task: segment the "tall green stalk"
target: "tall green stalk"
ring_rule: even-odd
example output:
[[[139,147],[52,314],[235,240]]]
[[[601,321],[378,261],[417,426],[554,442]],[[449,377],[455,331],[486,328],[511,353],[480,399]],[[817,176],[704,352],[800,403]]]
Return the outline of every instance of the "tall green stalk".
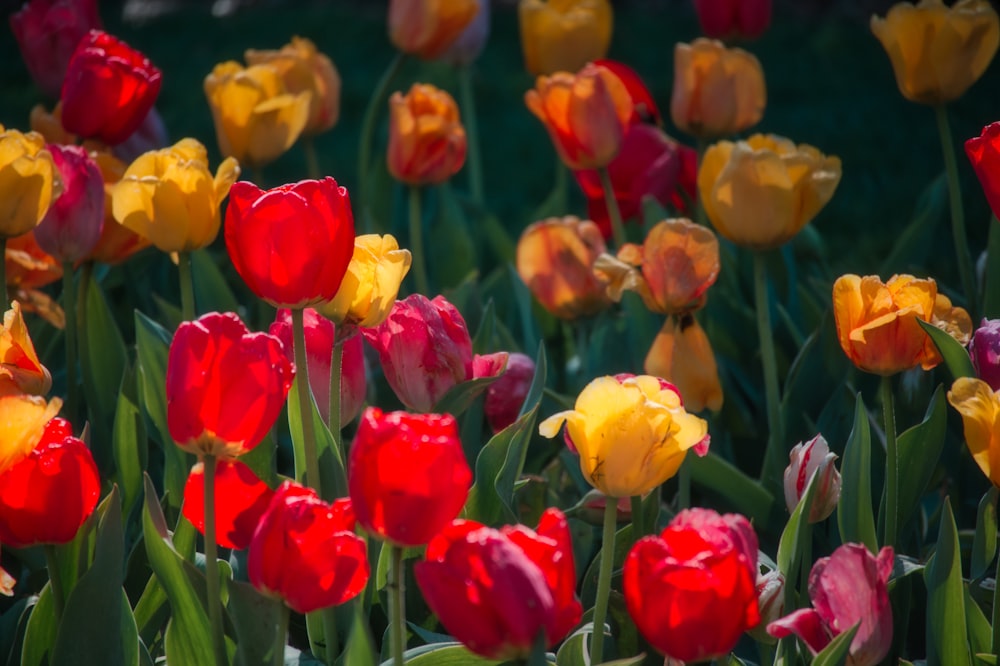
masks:
[[[886,443],[886,511],[884,525],[885,533],[883,539],[883,546],[895,546],[897,534],[898,504],[898,457],[894,411],[894,398],[892,388],[891,377],[884,376],[881,382],[881,392]]]
[[[189,250],[178,253],[179,261],[178,266],[180,282],[182,321],[194,321],[196,314],[196,309],[193,282],[193,270],[191,256]]]
[[[409,188],[409,237],[412,260],[411,272],[414,276],[417,292],[426,296],[431,297],[423,248],[423,230],[421,214],[421,193],[420,186],[412,185]]]
[[[65,605],[65,593],[55,545],[50,544],[46,544],[44,548],[46,563],[48,571],[54,610],[57,627],[61,619]]]
[[[63,264],[63,305],[65,316],[66,368],[67,396],[65,408],[65,413],[71,422],[75,422],[78,411],[78,397],[76,368],[77,364],[76,292],[74,284],[74,270],[72,262],[66,260]]]
[[[314,137],[310,136],[303,139],[302,144],[305,155],[307,166],[307,174],[310,179],[317,180],[321,179],[321,172]]]
[[[616,246],[619,250],[626,242],[626,236],[623,222],[617,200],[614,195],[614,190],[607,167],[600,167],[598,171],[604,195],[612,230],[612,236]]]
[[[204,481],[204,529],[206,591],[214,657],[217,665],[226,666],[228,662],[225,647],[218,565],[218,552],[216,538],[215,503],[215,490],[216,456],[205,454],[203,463]]]
[[[406,642],[404,581],[405,577],[403,567],[403,548],[393,543],[390,547],[391,561],[389,591],[389,603],[391,650],[394,666],[403,666],[404,662],[403,657]]]
[[[599,565],[599,575],[593,619],[593,630],[591,640],[590,663],[595,666],[603,661],[604,626],[607,615],[607,608],[609,599],[615,547],[615,536],[617,505],[617,498],[607,496],[605,506],[605,512],[603,524],[601,557]]]
[[[304,326],[304,310],[300,308],[291,309],[293,328],[293,342],[296,372],[295,380],[298,384],[298,392],[301,424],[303,435],[303,445],[306,461],[306,477],[307,485],[315,490],[323,498],[320,479],[320,466],[311,408],[312,395],[309,377]]]
[[[274,646],[272,656],[272,666],[284,666],[285,662],[284,656],[290,612],[288,607],[282,604],[279,614]]]
[[[767,287],[766,263],[764,254],[756,251],[753,256],[754,268],[755,303],[759,341],[762,359],[765,388],[765,395],[769,436],[762,471],[762,478],[768,486],[780,485],[779,479],[784,445],[784,435],[780,412],[780,392]]]
[[[359,153],[357,175],[359,182],[358,192],[361,200],[362,226],[364,233],[375,233],[374,220],[371,211],[371,197],[369,177],[373,139],[379,109],[384,102],[389,85],[395,77],[405,58],[405,54],[398,52],[378,82],[367,105],[363,119],[359,143]]]
[[[466,131],[468,150],[466,164],[468,168],[470,192],[472,198],[478,205],[482,206],[484,197],[483,186],[482,166],[477,118],[472,77],[472,67],[469,63],[459,67],[459,84],[462,103],[462,118]]]
[[[964,212],[954,144],[947,115],[946,106],[942,104],[935,107],[936,116],[946,171],[950,202],[953,238],[959,271],[968,310],[974,322],[978,321],[979,303],[974,275],[973,264],[965,230]]]
[[[330,390],[328,406],[328,427],[335,440],[335,445],[340,446],[342,458],[346,460],[346,452],[341,444],[341,404],[343,357],[345,340],[336,340],[332,350],[330,380]]]

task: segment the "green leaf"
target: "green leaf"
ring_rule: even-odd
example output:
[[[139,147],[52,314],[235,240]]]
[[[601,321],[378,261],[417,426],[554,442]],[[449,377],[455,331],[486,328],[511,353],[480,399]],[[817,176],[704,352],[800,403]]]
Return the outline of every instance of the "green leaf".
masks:
[[[112,440],[116,471],[116,479],[121,488],[123,497],[123,515],[127,517],[142,493],[142,475],[145,470],[148,456],[145,424],[139,407],[137,377],[133,370],[128,369],[122,379],[121,387],[117,397],[117,407],[114,417]]]
[[[996,666],[998,662],[998,656],[986,653],[977,653],[975,657],[978,663],[988,666]]]
[[[992,629],[988,620],[979,606],[972,597],[968,586],[963,584],[964,592],[965,610],[967,618],[971,651],[975,654],[990,651],[992,639]]]
[[[533,297],[529,289],[521,279],[513,264],[508,264],[508,276],[517,307],[518,317],[521,324],[521,340],[524,350],[537,349],[542,338],[538,327],[538,323],[532,312]]]
[[[812,663],[812,666],[844,666],[848,656],[851,643],[860,626],[860,622],[850,629],[840,634],[831,641],[815,658]]]
[[[344,497],[348,494],[345,468],[340,448],[320,414],[310,389],[307,394],[318,452],[320,467],[320,481],[324,501],[331,501],[338,497]],[[287,413],[294,454],[295,474],[298,481],[306,485],[315,486],[314,482],[305,478],[306,467],[305,458],[305,437],[302,424],[300,401],[302,383],[298,378],[294,381],[288,397]]]
[[[51,583],[46,583],[41,592],[36,603],[30,610],[30,615],[26,626],[20,662],[21,666],[42,666],[51,663],[50,654],[57,637],[58,625],[55,616],[55,609],[52,597]]]
[[[998,489],[992,485],[980,501],[977,514],[976,528],[972,547],[970,573],[971,579],[977,579],[985,575],[994,559],[997,548],[997,515]]]
[[[810,477],[806,488],[799,502],[790,517],[780,538],[777,554],[777,566],[787,581],[794,580],[793,575],[797,570],[797,565],[802,554],[806,543],[812,538],[808,520],[816,490],[816,473]]]
[[[462,382],[450,388],[434,407],[432,412],[442,414],[450,414],[457,417],[468,409],[471,404],[492,384],[501,377],[493,376],[476,378]]]
[[[369,625],[362,612],[362,604],[355,602],[353,620],[344,653],[341,662],[344,666],[376,666],[378,657],[377,649]]]
[[[959,539],[950,503],[947,499],[943,502],[936,549],[932,559],[925,569],[925,583],[927,590],[926,638],[927,661],[929,665],[943,664],[949,666],[971,665],[966,619]]]
[[[912,517],[933,476],[945,443],[947,420],[947,408],[943,389],[939,385],[930,402],[923,421],[900,434],[897,439],[899,474],[899,492],[898,503],[900,515],[899,527],[903,528]]]
[[[477,655],[471,652],[460,643],[445,643],[421,646],[404,652],[404,661],[407,666],[495,666],[506,663],[501,660],[488,659]],[[392,659],[382,662],[382,666],[393,666]]]
[[[232,581],[227,584],[229,592],[229,612],[234,624],[237,641],[236,665],[241,666],[271,666],[273,662],[272,650],[275,646],[276,629],[282,609],[281,602],[261,594],[249,583]],[[283,652],[285,647],[283,642],[279,648]]]
[[[428,221],[428,214],[432,198],[429,194],[432,188],[422,187],[421,198],[423,225],[430,232],[424,238],[432,238],[433,242],[424,244],[427,253],[427,268],[432,286],[436,285],[440,290],[460,284],[470,273],[477,271],[476,250],[465,216],[449,184],[445,183],[436,188],[437,212],[433,220]]]
[[[894,240],[891,252],[882,263],[878,272],[882,275],[905,272],[908,267],[921,264],[926,258],[931,249],[934,230],[943,222],[948,201],[945,176],[941,174],[930,183],[922,193],[916,204],[913,219],[903,233]]]
[[[589,666],[590,660],[588,648],[589,638],[593,631],[593,622],[586,622],[566,639],[560,647],[556,655],[556,666]]]
[[[867,412],[860,392],[856,400],[854,425],[845,447],[841,471],[844,481],[838,506],[837,521],[842,542],[863,543],[872,553],[876,553],[878,549],[871,495],[871,439]]]
[[[749,477],[736,467],[710,450],[708,455],[701,457],[689,454],[684,463],[690,467],[692,481],[721,494],[742,512],[756,521],[766,523],[775,501],[771,493],[755,480]]]
[[[946,366],[954,379],[962,377],[974,377],[976,376],[968,350],[948,333],[925,321],[917,320],[920,325],[928,334],[940,353]]]
[[[208,249],[199,249],[191,252],[191,267],[197,308],[197,312],[237,312],[239,308],[239,303],[229,287],[225,277],[217,266],[216,261]]]

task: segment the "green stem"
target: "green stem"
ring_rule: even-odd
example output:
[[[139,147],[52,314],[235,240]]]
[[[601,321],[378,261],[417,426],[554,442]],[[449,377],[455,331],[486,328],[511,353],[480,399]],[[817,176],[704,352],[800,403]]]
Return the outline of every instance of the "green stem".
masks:
[[[800,566],[798,591],[799,589],[800,599],[793,599],[794,605],[788,606],[786,597],[786,608],[796,608],[809,604],[808,587],[808,581],[812,566],[812,525],[809,520],[807,515],[801,526],[801,535],[802,551],[799,555],[799,564]],[[786,578],[786,589],[795,587],[790,585]]]
[[[459,84],[462,103],[462,118],[466,131],[468,152],[467,157],[467,163],[469,171],[469,179],[470,193],[474,202],[482,206],[483,202],[483,185],[482,166],[472,76],[472,67],[468,64],[459,66]]]
[[[763,368],[769,435],[762,472],[762,480],[770,487],[780,487],[780,477],[782,457],[779,453],[783,453],[783,427],[780,414],[780,393],[777,366],[770,315],[767,285],[766,263],[764,254],[755,251],[754,260],[755,303],[758,332]]]
[[[314,137],[309,137],[303,138],[303,148],[305,155],[307,166],[307,174],[310,179],[317,180],[321,179],[321,174],[317,151],[316,152]]]
[[[65,603],[65,593],[63,588],[56,550],[56,546],[51,544],[45,544],[44,549],[50,584],[57,627],[63,614]]]
[[[631,497],[630,501],[631,509],[632,536],[634,542],[646,535],[646,531],[642,506],[642,498],[639,494]]]
[[[560,158],[556,153],[555,160],[554,191],[558,193],[559,200],[554,208],[561,211],[568,209],[568,183],[569,171]]]
[[[595,666],[603,661],[604,626],[609,598],[615,546],[615,536],[617,505],[617,498],[608,496],[606,500],[605,512],[603,524],[601,557],[599,567],[599,575],[593,619],[593,630],[591,644],[590,663]]]
[[[359,154],[357,176],[359,180],[359,185],[358,189],[361,201],[362,221],[364,233],[374,233],[374,221],[370,211],[371,201],[369,175],[373,138],[378,112],[385,98],[390,84],[396,75],[405,58],[405,54],[398,53],[387,68],[378,82],[369,101],[364,114],[359,142]]]
[[[948,183],[952,223],[952,234],[956,252],[959,271],[967,306],[973,321],[977,321],[979,304],[974,276],[973,265],[966,235],[962,197],[954,145],[948,119],[946,106],[942,104],[935,107],[935,109]]]
[[[423,232],[421,216],[420,186],[412,185],[409,192],[409,216],[410,248],[412,256],[412,268],[417,292],[429,297],[430,292],[423,249]]]
[[[335,441],[335,446],[340,446],[342,458],[346,460],[346,453],[343,449],[341,438],[341,401],[340,397],[342,390],[342,376],[344,340],[338,340],[334,345],[332,351],[330,378],[330,386],[328,420],[328,427]]]
[[[87,309],[86,307],[87,295],[93,274],[94,264],[92,261],[86,261],[81,267],[77,291],[77,322],[78,338],[86,349],[86,340],[85,336],[87,321]]]
[[[613,187],[607,167],[600,167],[598,172],[604,193],[605,201],[611,223],[612,235],[615,244],[619,250],[626,242],[626,236],[623,222],[617,200],[614,195]]]
[[[279,615],[272,656],[272,666],[284,666],[285,662],[284,656],[286,643],[290,612],[288,607],[282,604]]]
[[[74,270],[72,262],[66,261],[63,265],[63,306],[65,315],[66,369],[67,391],[67,398],[65,414],[72,423],[77,417],[78,399],[76,367],[77,363],[77,339],[76,306],[75,300],[76,292],[74,285]]]
[[[182,316],[182,321],[194,321],[196,314],[195,297],[193,283],[193,273],[191,255],[190,251],[183,251],[178,253],[179,261],[178,266],[180,281],[181,304]]]
[[[206,589],[213,648],[216,664],[223,665],[228,663],[225,647],[218,566],[218,551],[216,535],[215,486],[216,456],[206,454],[203,461],[204,469],[204,531]]]
[[[898,457],[895,426],[894,405],[891,377],[886,376],[882,378],[881,388],[884,424],[886,440],[886,511],[884,524],[885,532],[883,539],[883,546],[894,546],[897,534],[898,474]]]
[[[325,663],[329,666],[334,666],[340,651],[339,644],[339,638],[337,626],[336,610],[336,606],[331,606],[321,610],[325,648]]]
[[[678,482],[678,510],[683,510],[689,508],[691,504],[691,478],[690,465],[685,455],[685,460],[682,462],[677,474]]]
[[[301,424],[303,435],[303,445],[306,461],[306,481],[308,486],[316,490],[319,495],[323,496],[320,480],[320,466],[311,407],[312,395],[309,377],[304,327],[304,310],[301,308],[291,309],[293,328],[293,343],[296,371],[295,381],[298,382],[298,390]]]
[[[403,656],[405,649],[406,636],[405,621],[405,608],[403,558],[403,550],[401,546],[390,544],[391,562],[389,590],[390,600],[389,604],[391,640],[391,650],[394,666],[404,666]]]

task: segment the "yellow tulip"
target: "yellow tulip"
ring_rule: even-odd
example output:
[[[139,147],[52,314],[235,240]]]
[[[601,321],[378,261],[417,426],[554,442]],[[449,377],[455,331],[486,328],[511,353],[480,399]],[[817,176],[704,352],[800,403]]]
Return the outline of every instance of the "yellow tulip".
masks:
[[[213,115],[220,151],[244,164],[261,167],[278,158],[294,144],[305,128],[310,116],[311,93],[307,91],[294,94],[287,91],[279,70],[271,65],[254,65],[245,69],[238,62],[230,61],[216,66],[204,81],[204,88]]]
[[[11,309],[4,313],[3,326],[0,330],[0,395],[27,394],[43,396],[51,389],[51,376],[48,370],[41,364],[32,342],[21,312],[21,305],[17,300],[11,303]]]
[[[772,249],[781,246],[796,235],[823,207],[831,198],[841,178],[841,162],[837,156],[825,156],[810,145],[797,145],[782,137],[758,134],[737,143],[721,140],[706,151],[697,178],[698,190],[706,213],[719,234],[736,244],[756,250]]]
[[[10,238],[30,232],[42,219],[53,201],[58,197],[61,190],[60,178],[50,153],[45,148],[45,139],[36,132],[23,133],[17,130],[6,130],[0,124],[0,237]]]
[[[534,76],[548,75],[561,71],[576,72],[587,63],[605,57],[609,47],[612,33],[613,13],[609,0],[521,0],[519,7],[519,20],[522,46],[527,70]]]
[[[934,105],[957,99],[982,76],[1000,46],[1000,18],[988,0],[961,0],[949,8],[940,0],[922,0],[916,5],[902,1],[891,8],[884,19],[873,15],[869,26],[888,53],[900,91],[907,100]]]
[[[565,422],[569,437],[580,458],[581,471],[588,482],[607,496],[616,498],[641,495],[660,485],[676,473],[688,450],[700,445],[707,446],[707,422],[686,412],[679,395],[673,386],[655,377],[643,375],[619,379],[608,376],[596,378],[578,396],[574,410],[561,412],[550,417],[539,425],[540,435],[550,438],[556,437]]]
[[[58,397],[46,402],[42,397],[17,394],[0,397],[0,475],[28,456],[41,440],[46,424],[59,413],[62,403]]]
[[[356,237],[353,255],[342,283],[334,299],[318,308],[321,313],[338,324],[369,328],[377,326],[387,318],[396,300],[401,283],[410,268],[412,258],[409,250],[399,248],[397,241],[392,235],[367,234]]]
[[[716,412],[722,408],[723,394],[714,353],[706,334],[693,315],[689,314],[678,317],[669,316],[647,352],[643,367],[645,373],[663,378],[675,385],[684,401],[685,409],[694,412],[699,412],[706,408]]]
[[[962,377],[955,381],[947,395],[948,402],[961,414],[966,443],[974,459],[984,473],[994,485],[1000,487],[1000,394],[995,393],[986,382],[976,378]]]
[[[224,160],[213,177],[208,166],[207,152],[204,146],[194,139],[186,138],[169,148],[145,153],[128,167],[123,177],[112,188],[112,205],[114,217],[120,224],[149,239],[156,247],[165,252],[189,251],[205,247],[215,240],[221,224],[220,205],[241,172],[236,161],[231,157]]]

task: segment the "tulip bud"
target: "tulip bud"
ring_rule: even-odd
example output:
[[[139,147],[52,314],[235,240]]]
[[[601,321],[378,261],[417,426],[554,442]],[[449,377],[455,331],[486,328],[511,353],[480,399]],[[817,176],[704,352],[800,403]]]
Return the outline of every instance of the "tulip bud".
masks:
[[[980,136],[968,139],[965,144],[965,150],[979,180],[987,200],[995,216],[1000,217],[1000,120],[985,126],[982,130]]]
[[[1000,319],[988,320],[984,318],[980,326],[973,335],[969,348],[973,366],[978,377],[985,382],[996,392],[1000,387]]]
[[[451,46],[440,58],[444,62],[454,65],[468,65],[477,59],[485,46],[490,32],[490,0],[478,0],[479,7],[473,20],[469,23]]]
[[[105,194],[104,183],[100,169],[83,148],[76,146],[49,145],[48,147],[61,178],[63,190],[34,231],[36,240],[41,248],[62,262],[77,262],[90,253],[99,241],[104,221]]]
[[[49,97],[58,97],[66,74],[69,61],[81,39],[92,29],[101,29],[101,22],[97,7],[97,0],[30,0],[18,11],[10,16],[10,24],[23,59],[36,85]]]
[[[761,620],[757,626],[749,630],[749,634],[757,641],[772,644],[777,641],[767,633],[766,628],[768,624],[780,618],[784,610],[784,593],[786,581],[784,576],[778,569],[769,570],[766,574],[758,575],[756,586],[758,608]]]
[[[404,53],[412,54],[424,59],[435,59],[449,49],[465,28],[483,8],[477,0],[390,0],[388,12],[388,27],[390,39],[394,46]]]
[[[388,316],[397,298],[399,288],[411,265],[412,257],[409,250],[399,248],[397,240],[391,235],[364,234],[354,238],[354,251],[343,280],[334,299],[318,306],[318,311],[326,317],[349,328],[358,327],[370,328],[381,324]]]
[[[505,373],[488,388],[484,405],[484,410],[490,426],[494,433],[501,431],[516,420],[529,390],[535,374],[535,363],[530,357],[521,353],[515,352],[508,355]]]
[[[567,0],[557,1],[535,0],[521,0],[518,9],[521,39],[526,68],[531,75],[548,75],[561,71],[576,72],[587,63],[605,57],[611,41],[613,17],[612,4],[607,0]]]
[[[5,130],[0,124],[0,237],[11,238],[22,235],[32,230],[44,217],[49,207],[62,190],[59,173],[41,135],[35,132],[22,133],[16,130]]]
[[[808,519],[810,523],[817,523],[831,515],[839,500],[841,487],[841,475],[834,465],[837,455],[830,451],[827,443],[821,434],[806,442],[797,444],[790,453],[790,463],[784,473],[784,495],[789,512],[794,511],[812,478],[816,476],[813,501]]]
[[[460,170],[465,161],[467,142],[465,130],[460,121],[458,107],[451,95],[433,86],[424,84],[414,84],[405,96],[398,92],[394,93],[390,99],[389,141],[387,159],[387,167],[394,178],[410,185],[442,184]]]

